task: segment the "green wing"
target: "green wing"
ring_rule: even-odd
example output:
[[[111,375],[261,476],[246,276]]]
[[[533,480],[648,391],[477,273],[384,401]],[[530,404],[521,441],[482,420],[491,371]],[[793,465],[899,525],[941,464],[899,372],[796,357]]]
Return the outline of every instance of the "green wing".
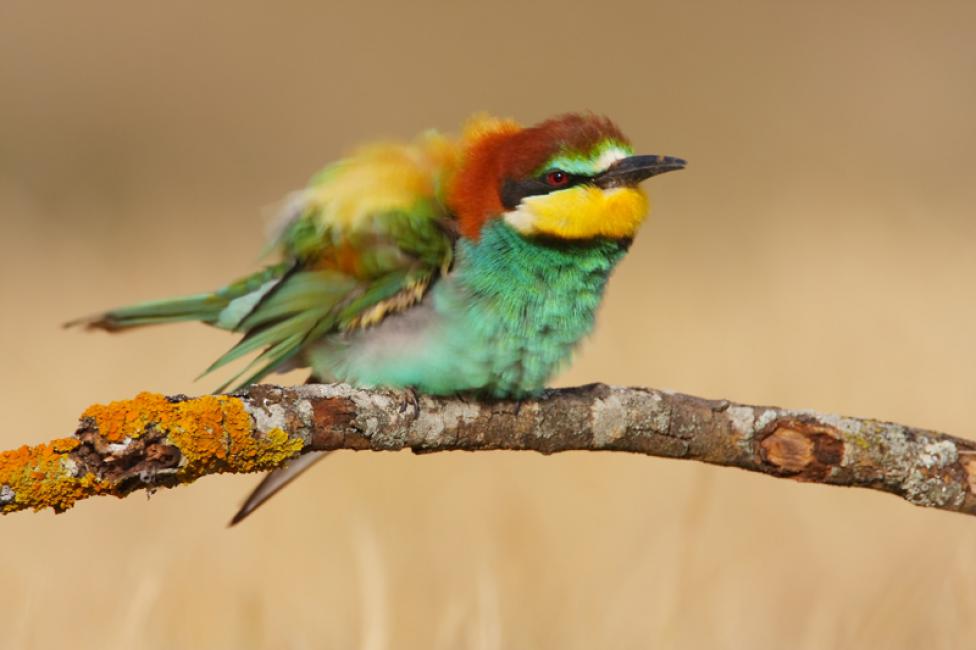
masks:
[[[452,153],[445,139],[431,134],[410,145],[374,145],[320,172],[293,201],[272,246],[280,251],[283,261],[212,293],[147,303],[119,309],[75,323],[112,331],[136,326],[179,321],[196,320],[244,334],[241,340],[207,369],[206,374],[258,351],[258,356],[218,390],[255,383],[296,357],[307,344],[334,332],[369,327],[395,311],[403,310],[418,302],[439,273],[450,265],[453,247],[448,214],[438,193]]]

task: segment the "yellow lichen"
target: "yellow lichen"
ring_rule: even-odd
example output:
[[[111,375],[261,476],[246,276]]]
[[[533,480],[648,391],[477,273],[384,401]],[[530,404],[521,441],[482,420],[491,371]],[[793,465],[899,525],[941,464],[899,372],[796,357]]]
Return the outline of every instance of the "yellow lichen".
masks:
[[[848,431],[844,437],[847,443],[852,444],[863,451],[868,451],[871,447],[871,443],[863,431],[859,430],[851,430],[853,431]]]

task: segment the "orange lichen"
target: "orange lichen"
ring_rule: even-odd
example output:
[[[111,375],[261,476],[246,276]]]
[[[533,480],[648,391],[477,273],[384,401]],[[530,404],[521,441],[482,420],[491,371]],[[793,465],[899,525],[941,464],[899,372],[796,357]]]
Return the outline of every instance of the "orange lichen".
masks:
[[[171,417],[176,404],[167,400],[165,396],[144,391],[131,400],[117,401],[105,405],[99,404],[90,406],[82,415],[82,419],[92,420],[101,436],[110,442],[120,442],[127,438],[138,438],[144,433],[149,425],[167,420]]]
[[[240,397],[208,396],[180,401],[157,394],[143,393],[133,399],[88,407],[82,417],[81,439],[63,438],[32,447],[24,446],[16,450],[0,452],[0,512],[50,507],[59,512],[71,507],[77,500],[98,494],[126,495],[132,487],[122,488],[123,476],[109,480],[82,468],[91,463],[91,447],[86,454],[73,459],[72,455],[84,441],[101,439],[115,443],[142,438],[174,447],[181,453],[177,475],[178,482],[187,483],[203,475],[224,472],[253,472],[274,468],[301,452],[305,442],[300,436],[289,434],[277,428],[267,432],[254,430],[252,419]],[[95,441],[94,451],[100,447]]]
[[[187,481],[205,474],[224,472],[241,473],[259,471],[275,467],[301,451],[304,443],[300,437],[292,437],[279,429],[258,435],[253,430],[251,418],[240,398],[225,396],[207,396],[181,401],[172,401],[161,395],[150,393],[141,393],[131,400],[89,407],[82,416],[93,422],[102,436],[111,441],[140,438],[153,430],[182,453],[181,474]]]
[[[15,450],[0,452],[0,513],[29,508],[39,510],[48,506],[59,512],[70,508],[77,500],[109,491],[111,486],[90,473],[79,476],[74,475],[76,464],[67,455],[80,444],[77,439],[65,438],[31,447],[23,446]]]
[[[220,396],[206,396],[177,404],[175,417],[171,422],[163,424],[167,431],[167,440],[180,450],[186,461],[183,471],[190,479],[208,473],[228,472],[243,473],[264,470],[279,466],[284,461],[298,454],[305,444],[299,436],[291,436],[278,428],[260,435],[254,432],[251,417],[239,398]]]

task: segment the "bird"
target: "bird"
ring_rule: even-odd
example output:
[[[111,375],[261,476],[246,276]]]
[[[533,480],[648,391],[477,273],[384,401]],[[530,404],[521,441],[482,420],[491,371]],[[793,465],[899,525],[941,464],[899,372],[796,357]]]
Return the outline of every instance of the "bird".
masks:
[[[308,367],[312,382],[345,382],[358,387],[386,387],[433,395],[472,395],[487,398],[523,400],[539,394],[592,328],[610,273],[627,252],[650,207],[640,183],[649,177],[685,168],[685,160],[673,156],[638,155],[613,120],[588,111],[558,115],[531,126],[481,113],[468,120],[457,138],[428,130],[411,141],[382,141],[362,146],[313,175],[305,188],[288,197],[268,247],[279,255],[262,269],[214,291],[122,307],[66,324],[111,332],[164,323],[197,321],[242,335],[238,342],[206,369],[205,374],[239,361],[244,367],[215,392],[257,383],[273,372]],[[268,474],[230,521],[237,524],[322,456],[309,453]],[[256,353],[249,364],[240,360]]]

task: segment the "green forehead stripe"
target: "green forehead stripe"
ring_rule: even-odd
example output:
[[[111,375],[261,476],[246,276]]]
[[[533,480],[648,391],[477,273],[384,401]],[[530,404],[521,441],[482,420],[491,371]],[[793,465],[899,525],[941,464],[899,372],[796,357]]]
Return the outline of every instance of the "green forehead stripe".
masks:
[[[587,153],[575,151],[565,151],[561,152],[546,162],[542,167],[537,170],[535,174],[540,174],[553,169],[559,169],[572,174],[591,175],[603,171],[603,158],[614,150],[625,156],[633,155],[633,150],[631,146],[611,140],[600,144]]]

